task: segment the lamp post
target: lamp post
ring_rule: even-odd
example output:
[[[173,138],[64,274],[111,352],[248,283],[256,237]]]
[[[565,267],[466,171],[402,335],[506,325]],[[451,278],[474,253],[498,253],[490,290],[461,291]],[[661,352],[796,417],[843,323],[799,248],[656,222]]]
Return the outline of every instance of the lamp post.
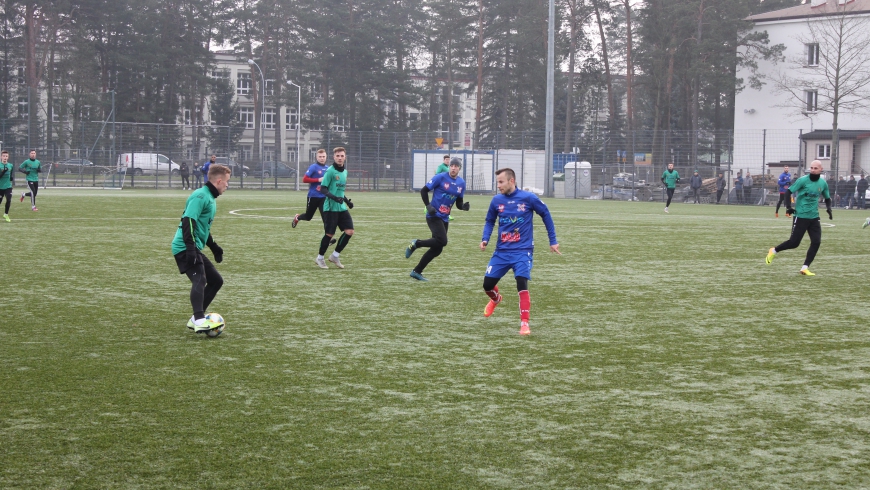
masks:
[[[80,121],[81,143],[82,147],[86,152],[84,157],[81,156],[81,153],[79,158],[87,158],[87,147],[84,141],[84,120],[83,115],[85,108],[89,109],[91,107],[88,105],[82,105],[80,108]]]
[[[248,64],[256,67],[259,73],[261,78],[260,101],[260,118],[262,121],[262,115],[264,111],[265,82],[264,76],[262,71],[258,64],[252,59],[248,59]],[[257,143],[259,148],[259,155],[261,162],[261,168],[265,169],[264,163],[263,150],[264,133],[263,131],[262,124],[260,124],[260,137]],[[255,120],[255,125],[258,123]]]
[[[291,81],[287,81],[288,85],[294,86],[298,89],[297,108],[296,140],[296,150],[297,168],[295,190],[298,191],[299,189],[300,157],[300,145],[299,140],[300,136],[301,116],[301,87]]]

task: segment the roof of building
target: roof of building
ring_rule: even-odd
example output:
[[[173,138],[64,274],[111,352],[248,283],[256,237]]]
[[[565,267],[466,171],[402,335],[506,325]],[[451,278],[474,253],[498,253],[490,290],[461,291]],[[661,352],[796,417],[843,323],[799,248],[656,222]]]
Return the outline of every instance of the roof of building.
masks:
[[[808,1],[804,4],[797,6],[754,15],[747,17],[746,20],[758,23],[795,19],[802,19],[814,17],[821,17],[835,14],[842,11],[838,3],[841,0],[826,0],[825,3]],[[845,5],[847,15],[854,14],[870,13],[870,0],[850,0]],[[814,7],[812,3],[820,3]]]
[[[847,140],[864,139],[870,137],[870,130],[838,130],[838,136],[840,140]],[[803,140],[831,140],[833,136],[833,130],[816,130],[811,132],[803,134],[799,137]]]

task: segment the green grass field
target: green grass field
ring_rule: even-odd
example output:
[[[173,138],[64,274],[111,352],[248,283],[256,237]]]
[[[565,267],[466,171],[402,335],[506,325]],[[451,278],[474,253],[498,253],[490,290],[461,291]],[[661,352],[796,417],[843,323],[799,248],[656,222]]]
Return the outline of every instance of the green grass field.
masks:
[[[456,212],[447,249],[425,270],[430,283],[418,283],[407,276],[421,252],[406,260],[402,252],[409,239],[429,237],[418,193],[352,193],[356,234],[341,257],[347,269],[319,270],[313,262],[322,232],[318,217],[291,230],[291,217],[305,206],[304,192],[229,191],[218,200],[219,212],[211,232],[226,251],[220,270],[226,282],[211,309],[227,318],[227,331],[215,340],[187,332],[189,281],[177,272],[169,247],[188,193],[182,191],[48,189],[40,192],[38,214],[14,199],[11,224],[0,221],[0,488],[803,488],[870,487],[870,349],[865,308],[870,231],[859,227],[868,212],[836,210],[809,278],[798,275],[809,240],[765,266],[766,249],[788,238],[791,220],[773,217],[773,208],[674,204],[667,216],[659,203],[548,200],[564,256],[548,253],[544,225],[536,219],[538,247],[531,285],[531,337],[521,337],[513,277],[500,283],[507,300],[486,320],[482,277],[491,252],[477,249],[489,196],[470,196],[471,213]]]

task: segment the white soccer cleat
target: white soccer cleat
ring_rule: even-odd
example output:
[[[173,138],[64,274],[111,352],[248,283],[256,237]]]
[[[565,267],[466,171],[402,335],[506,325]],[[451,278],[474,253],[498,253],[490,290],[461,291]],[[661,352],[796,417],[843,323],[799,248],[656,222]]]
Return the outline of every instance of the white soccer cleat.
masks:
[[[344,267],[340,261],[339,257],[333,256],[335,255],[330,255],[328,259],[328,260],[334,264],[340,269],[344,269]]]
[[[328,269],[328,267],[325,261],[322,257],[317,257],[315,260],[316,264],[321,268],[324,269]]]
[[[668,207],[665,207],[664,210],[665,213],[669,213]]]

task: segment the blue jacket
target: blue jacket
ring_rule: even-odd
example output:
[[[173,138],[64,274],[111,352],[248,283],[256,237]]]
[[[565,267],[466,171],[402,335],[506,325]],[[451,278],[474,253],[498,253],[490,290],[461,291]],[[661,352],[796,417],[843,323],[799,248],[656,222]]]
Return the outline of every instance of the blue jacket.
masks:
[[[791,184],[791,177],[790,173],[784,171],[779,177],[777,182],[779,189],[779,193],[785,193]]]

